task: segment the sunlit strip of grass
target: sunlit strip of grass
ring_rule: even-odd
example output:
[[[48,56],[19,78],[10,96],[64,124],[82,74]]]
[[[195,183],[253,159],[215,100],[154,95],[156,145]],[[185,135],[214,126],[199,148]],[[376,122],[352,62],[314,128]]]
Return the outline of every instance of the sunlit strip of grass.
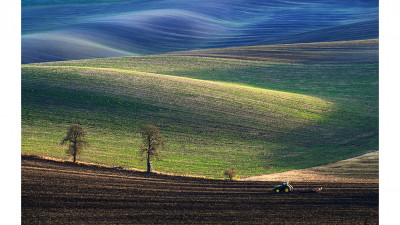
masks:
[[[74,69],[85,70],[89,74],[84,78],[102,80],[108,80],[107,86],[110,82],[121,83],[132,83],[142,79],[143,84],[150,86],[150,88],[161,88],[171,93],[180,101],[194,100],[194,102],[201,103],[202,101],[211,99],[220,106],[227,107],[234,107],[234,109],[240,111],[240,106],[246,107],[246,110],[253,109],[253,111],[264,111],[285,114],[285,117],[312,119],[321,118],[321,114],[329,112],[333,104],[321,99],[309,96],[279,91],[269,90],[253,87],[247,85],[224,82],[209,81],[190,78],[142,72],[138,72],[130,70],[106,68],[93,68],[74,66],[52,66],[56,73],[60,69]],[[25,66],[22,68],[50,68],[46,66]],[[106,71],[110,72],[109,76],[101,76],[102,72],[97,73],[94,71]],[[124,93],[115,93],[122,90],[108,89],[116,94],[124,95]],[[101,89],[101,91],[107,91],[107,89]],[[162,99],[161,95],[156,98]],[[158,94],[153,91],[152,94]]]

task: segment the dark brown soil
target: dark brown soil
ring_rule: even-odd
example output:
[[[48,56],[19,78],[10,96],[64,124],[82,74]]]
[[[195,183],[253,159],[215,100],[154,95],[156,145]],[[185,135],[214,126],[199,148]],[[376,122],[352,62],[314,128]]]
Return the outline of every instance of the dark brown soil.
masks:
[[[324,187],[323,191],[319,193],[297,194],[299,193],[279,194],[270,191],[277,182],[255,182],[212,180],[183,177],[177,177],[120,170],[50,161],[41,159],[22,158],[22,224],[182,224],[378,224],[378,212],[379,192],[377,183],[317,183],[297,182],[291,184],[296,188],[305,188]]]

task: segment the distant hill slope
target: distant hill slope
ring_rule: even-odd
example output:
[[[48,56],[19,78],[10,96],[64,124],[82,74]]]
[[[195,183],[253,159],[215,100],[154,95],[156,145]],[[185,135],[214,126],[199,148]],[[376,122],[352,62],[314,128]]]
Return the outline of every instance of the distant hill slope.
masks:
[[[379,39],[370,39],[368,40],[346,41],[324,42],[312,43],[290,44],[265,45],[259,46],[252,46],[225,48],[219,48],[169,53],[172,55],[199,56],[206,57],[225,58],[271,62],[282,63],[322,64],[338,64],[361,63],[377,63],[379,60]]]
[[[253,43],[256,45],[284,44],[304,43],[323,42],[341,41],[360,40],[371,39],[375,39],[379,37],[379,20],[371,20],[362,22],[349,24],[316,30],[277,38],[270,40]]]
[[[255,45],[260,41],[269,41],[263,44],[279,43],[308,42],[378,38],[378,1],[332,1],[316,0],[305,3],[299,0],[291,1],[278,0],[266,1],[252,1],[248,0],[230,1],[225,0],[187,1],[161,0],[139,1],[108,1],[64,0],[62,1],[39,1],[38,4],[23,2],[22,7],[22,64],[28,63],[79,59],[164,53],[173,51]]]

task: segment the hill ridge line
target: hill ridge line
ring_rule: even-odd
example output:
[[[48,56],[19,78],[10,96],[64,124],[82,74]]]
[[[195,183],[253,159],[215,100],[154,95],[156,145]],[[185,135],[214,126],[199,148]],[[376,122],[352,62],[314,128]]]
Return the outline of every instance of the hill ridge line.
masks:
[[[207,80],[192,78],[181,76],[177,76],[165,74],[161,74],[148,72],[137,71],[135,70],[121,69],[105,67],[78,66],[69,66],[47,65],[24,65],[20,68],[27,68],[31,67],[36,68],[67,68],[86,69],[90,69],[107,71],[122,72],[129,73],[133,73],[158,77],[164,77],[179,80],[186,80],[190,81],[203,82],[213,84],[234,86],[238,88],[254,89],[262,91],[283,94],[288,94],[296,96],[306,96],[311,98],[315,98],[321,100],[326,101],[325,99],[311,95],[308,95],[291,92],[279,91],[280,90],[267,89],[246,84],[229,82],[225,81],[217,81]]]

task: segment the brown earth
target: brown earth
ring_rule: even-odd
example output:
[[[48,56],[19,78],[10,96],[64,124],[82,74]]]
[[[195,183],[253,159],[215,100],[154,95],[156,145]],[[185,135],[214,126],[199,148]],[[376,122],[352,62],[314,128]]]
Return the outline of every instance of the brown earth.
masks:
[[[324,181],[312,182],[291,182],[295,188],[305,188],[324,187],[323,191],[317,194],[313,193],[301,194],[296,193],[282,194],[276,194],[271,191],[272,187],[279,183],[272,181],[231,181],[169,176],[157,174],[148,174],[141,172],[127,171],[88,165],[74,165],[70,163],[52,161],[41,159],[22,157],[22,224],[206,224],[378,224],[378,208],[379,196],[378,183],[354,183],[346,181],[333,183]]]
[[[375,151],[360,156],[325,165],[306,169],[288,171],[286,172],[276,173],[259,176],[248,177],[241,180],[245,181],[283,181],[302,182],[306,181],[334,183],[338,182],[355,183],[379,183],[379,151]]]

